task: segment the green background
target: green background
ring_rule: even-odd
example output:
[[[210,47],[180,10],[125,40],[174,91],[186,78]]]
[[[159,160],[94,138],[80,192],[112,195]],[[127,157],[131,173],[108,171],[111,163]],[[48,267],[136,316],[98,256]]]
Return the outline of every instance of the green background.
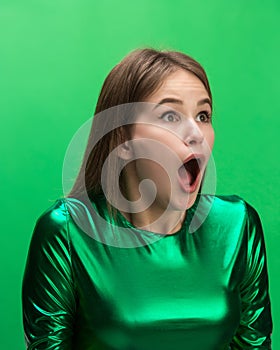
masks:
[[[101,85],[109,70],[125,55],[134,48],[148,46],[165,49],[177,49],[189,54],[202,63],[208,73],[214,96],[214,125],[216,132],[214,155],[218,175],[217,194],[237,194],[242,196],[258,210],[263,223],[267,248],[274,327],[273,348],[280,349],[280,317],[279,246],[280,242],[279,197],[279,133],[280,127],[279,104],[279,87],[280,59],[279,36],[280,4],[278,0],[256,1],[237,0],[233,2],[220,0],[192,1],[158,1],[144,0],[133,4],[129,1],[76,1],[66,0],[24,1],[0,0],[0,41],[1,151],[1,223],[2,227],[1,242],[1,328],[0,349],[24,349],[20,295],[23,272],[30,239],[36,218],[58,197],[62,195],[62,164],[67,147],[73,135],[82,124],[92,116]]]

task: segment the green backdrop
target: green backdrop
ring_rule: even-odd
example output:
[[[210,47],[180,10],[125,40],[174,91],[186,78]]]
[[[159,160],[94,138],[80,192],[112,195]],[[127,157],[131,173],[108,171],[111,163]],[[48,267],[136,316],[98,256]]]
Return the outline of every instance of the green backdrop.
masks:
[[[253,1],[235,0],[234,2],[219,0],[191,1],[159,1],[143,0],[132,5],[130,0],[118,1],[107,0],[96,2],[91,0],[24,1],[0,0],[0,47],[1,151],[1,224],[2,228],[1,241],[1,328],[0,349],[25,349],[21,317],[21,284],[29,242],[36,219],[62,192],[62,167],[65,151],[74,133],[92,114],[102,82],[109,70],[126,54],[134,48],[148,46],[181,50],[191,55],[202,63],[208,73],[214,96],[214,124],[216,131],[216,141],[214,153],[218,176],[217,194],[240,194],[259,211],[264,227],[267,247],[274,326],[273,349],[280,349],[280,298],[280,284],[278,276],[280,263],[279,176],[278,134],[280,129],[279,104],[279,89],[280,57],[279,36],[280,4],[279,0]]]

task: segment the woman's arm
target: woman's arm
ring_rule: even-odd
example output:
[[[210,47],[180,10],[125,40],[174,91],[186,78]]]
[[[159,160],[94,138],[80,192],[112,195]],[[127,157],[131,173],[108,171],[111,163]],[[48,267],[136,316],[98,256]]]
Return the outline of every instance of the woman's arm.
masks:
[[[25,336],[25,340],[27,349],[42,349],[46,350],[55,349],[66,349],[68,350],[72,348],[72,336],[76,302],[75,301],[74,286],[71,265],[71,258],[68,233],[68,221],[67,212],[63,200],[59,200],[37,220],[33,233],[28,254],[22,288],[22,299],[23,321]]]
[[[245,229],[246,239],[246,273],[240,287],[240,293],[242,304],[242,312],[240,325],[231,343],[231,349],[235,350],[252,349],[271,349],[271,340],[272,326],[271,309],[269,291],[266,252],[263,231],[260,219],[255,209],[246,202],[247,210],[247,220]]]

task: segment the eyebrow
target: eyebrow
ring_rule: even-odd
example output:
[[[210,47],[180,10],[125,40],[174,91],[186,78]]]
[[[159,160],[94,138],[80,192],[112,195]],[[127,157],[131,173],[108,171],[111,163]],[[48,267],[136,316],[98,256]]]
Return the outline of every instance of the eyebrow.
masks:
[[[176,104],[183,105],[183,101],[179,99],[174,98],[170,98],[168,97],[163,99],[158,103],[157,103],[153,110],[155,109],[161,105],[167,103],[172,103]],[[210,99],[209,98],[205,98],[197,102],[197,106],[200,106],[205,104],[209,104],[212,109],[212,104]]]

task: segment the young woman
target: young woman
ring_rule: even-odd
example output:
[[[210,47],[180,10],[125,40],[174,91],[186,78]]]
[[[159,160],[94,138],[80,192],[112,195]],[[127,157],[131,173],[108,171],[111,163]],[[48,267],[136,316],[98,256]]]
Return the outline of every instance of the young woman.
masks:
[[[212,118],[212,95],[205,72],[199,63],[184,53],[145,49],[132,52],[113,68],[103,84],[80,171],[71,192],[64,198],[60,198],[40,216],[35,225],[24,275],[22,292],[23,318],[27,349],[113,349],[120,350],[179,349],[208,350],[237,349],[271,349],[272,324],[264,237],[260,220],[256,210],[244,200],[236,195],[224,196],[203,193],[204,177],[214,141]]]

